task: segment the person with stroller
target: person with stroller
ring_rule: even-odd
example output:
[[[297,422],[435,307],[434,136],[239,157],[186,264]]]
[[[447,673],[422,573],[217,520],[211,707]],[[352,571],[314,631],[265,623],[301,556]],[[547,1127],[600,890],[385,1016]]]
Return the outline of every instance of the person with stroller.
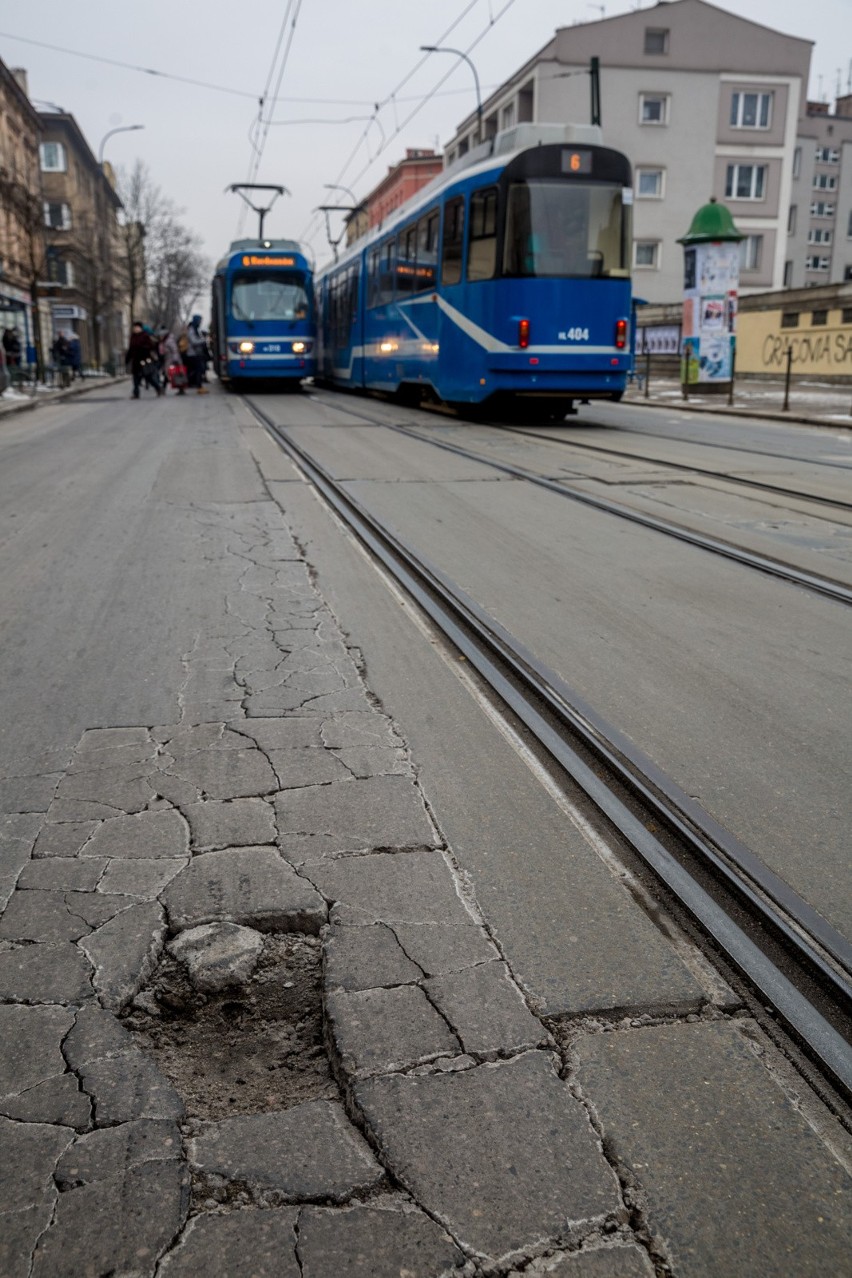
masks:
[[[189,379],[189,385],[197,389],[197,394],[208,394],[207,388],[203,385],[207,347],[206,339],[200,327],[202,318],[200,314],[194,314],[187,329],[187,345],[186,362]]]
[[[132,398],[138,399],[142,383],[153,387],[158,395],[162,394],[156,362],[157,344],[151,336],[145,332],[142,323],[136,320],[133,324],[128,348],[124,361],[130,368],[133,379],[133,389]]]

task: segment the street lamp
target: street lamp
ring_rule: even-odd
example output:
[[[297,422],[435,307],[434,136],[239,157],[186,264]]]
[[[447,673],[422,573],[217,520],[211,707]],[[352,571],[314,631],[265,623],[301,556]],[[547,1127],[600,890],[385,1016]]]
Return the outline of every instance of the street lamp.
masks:
[[[102,139],[100,143],[98,161],[99,165],[103,165],[103,157],[105,144],[110,137],[119,132],[140,130],[146,128],[142,123],[129,126],[119,126],[107,132]]]
[[[474,64],[467,54],[462,51],[444,46],[420,46],[420,50],[426,52],[446,52],[455,54],[469,65],[473,74],[475,83],[477,102],[478,134],[478,142],[483,141],[483,128],[482,109],[479,78]]]

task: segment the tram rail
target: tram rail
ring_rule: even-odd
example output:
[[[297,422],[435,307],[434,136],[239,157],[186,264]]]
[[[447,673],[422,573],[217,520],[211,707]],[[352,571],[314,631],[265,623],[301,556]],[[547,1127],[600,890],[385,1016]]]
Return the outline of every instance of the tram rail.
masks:
[[[245,400],[251,411],[360,541],[422,609],[585,794],[755,992],[762,1005],[769,1007],[836,1089],[852,1098],[852,1051],[848,1042],[852,1011],[852,948],[847,940],[753,854],[695,804],[621,734],[596,715],[573,691],[438,569],[382,524],[256,404]],[[667,832],[666,843],[648,828],[656,822]]]

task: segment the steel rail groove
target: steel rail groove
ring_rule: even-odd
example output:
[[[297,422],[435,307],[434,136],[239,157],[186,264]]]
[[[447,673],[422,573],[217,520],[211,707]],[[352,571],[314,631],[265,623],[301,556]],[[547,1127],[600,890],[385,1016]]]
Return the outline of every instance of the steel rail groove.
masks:
[[[512,464],[491,459],[447,441],[432,439],[407,426],[379,423],[387,429],[453,453],[554,492],[566,498],[635,523],[806,589],[823,595],[845,605],[852,605],[852,589],[825,577],[797,569],[778,560],[739,548],[719,539],[695,532],[666,520],[639,512],[609,499],[592,495],[563,482],[536,475]]]
[[[643,454],[629,451],[543,433],[533,428],[526,428],[496,423],[487,424],[506,433],[544,441],[599,454],[608,457],[615,457],[644,462],[650,466],[682,471],[760,490],[769,493],[811,503],[825,505],[841,510],[852,511],[852,503],[786,488],[763,481],[730,474],[690,464],[652,458]],[[807,459],[786,458],[806,464],[826,465],[826,463],[812,462]],[[702,441],[685,441],[701,447],[708,446]],[[850,470],[845,466],[832,466],[833,470]],[[770,458],[768,454],[754,452],[756,456]],[[666,436],[653,436],[653,438],[670,439]],[[592,428],[603,429],[591,422]]]
[[[428,615],[599,809],[799,1040],[837,1087],[852,1097],[852,1049],[838,1031],[599,776],[532,702],[538,697],[636,792],[668,827],[675,828],[736,893],[758,919],[795,954],[802,966],[830,989],[830,995],[846,1010],[852,1001],[849,973],[835,970],[807,939],[807,928],[800,919],[788,920],[727,863],[692,827],[690,820],[661,803],[651,779],[638,777],[620,761],[619,752],[554,689],[534,671],[534,664],[476,605],[381,524],[251,400],[245,401],[250,409],[354,533]],[[526,695],[515,686],[518,680],[531,691]],[[838,937],[840,951],[849,946]],[[512,678],[503,672],[508,664]]]

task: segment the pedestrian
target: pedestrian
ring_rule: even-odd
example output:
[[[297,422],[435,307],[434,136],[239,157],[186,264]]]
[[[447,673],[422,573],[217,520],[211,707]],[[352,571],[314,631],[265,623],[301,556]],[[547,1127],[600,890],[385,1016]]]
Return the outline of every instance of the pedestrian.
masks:
[[[142,324],[138,321],[134,321],[125,360],[126,365],[129,365],[133,379],[133,387],[132,398],[138,399],[140,387],[143,381],[151,385],[149,369],[156,353],[156,344],[151,336],[145,332]],[[155,386],[158,395],[162,392],[157,378]]]
[[[198,394],[208,394],[207,390],[203,383],[204,369],[205,365],[204,360],[207,344],[203,333],[200,327],[202,318],[200,314],[194,314],[187,329],[187,348],[186,361],[189,378],[189,385],[196,388]]]
[[[79,337],[76,333],[72,332],[68,340],[68,354],[69,362],[72,372],[72,381],[76,376],[83,380],[82,361],[82,354],[81,343]]]
[[[21,343],[17,328],[8,327],[3,331],[2,343],[6,358],[6,364],[10,367],[16,367],[20,366],[21,360]]]
[[[167,385],[171,385],[179,394],[183,395],[187,378],[186,370],[177,340],[173,334],[166,328],[161,331],[160,349],[162,368],[164,372],[164,394]]]

